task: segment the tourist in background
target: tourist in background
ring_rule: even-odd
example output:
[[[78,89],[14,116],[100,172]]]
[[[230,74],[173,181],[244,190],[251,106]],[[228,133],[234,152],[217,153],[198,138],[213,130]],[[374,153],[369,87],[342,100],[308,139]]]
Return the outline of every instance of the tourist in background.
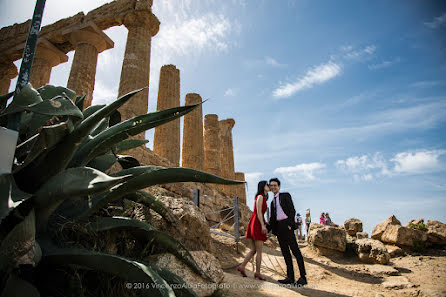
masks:
[[[331,219],[329,215],[329,213],[325,213],[325,224],[328,226],[332,226],[333,224]]]
[[[306,228],[307,238],[307,242],[308,240],[309,234],[309,230],[311,222],[311,216],[309,210],[308,211],[306,214],[305,219]]]
[[[325,217],[325,213],[323,212],[322,211],[320,218],[320,224],[322,225],[326,225]]]
[[[295,232],[296,234],[297,240],[301,240],[302,238],[302,218],[300,214],[301,213],[297,213],[295,219],[296,225],[297,223],[297,228]]]
[[[267,239],[267,230],[264,217],[264,214],[267,208],[268,193],[270,190],[267,181],[260,181],[258,184],[258,188],[257,192],[255,196],[255,200],[253,212],[251,217],[248,223],[246,234],[246,238],[249,239],[251,245],[251,249],[246,256],[242,263],[237,269],[242,275],[243,277],[247,277],[245,272],[245,268],[247,264],[256,253],[256,271],[254,274],[254,278],[261,280],[266,280],[260,273],[260,269],[262,258],[262,254],[263,244]]]

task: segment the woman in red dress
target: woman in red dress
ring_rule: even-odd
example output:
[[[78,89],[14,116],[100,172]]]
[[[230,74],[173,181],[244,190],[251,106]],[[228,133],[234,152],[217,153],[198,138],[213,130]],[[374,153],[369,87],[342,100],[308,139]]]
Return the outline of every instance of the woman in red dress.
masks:
[[[262,256],[263,243],[267,240],[267,231],[264,216],[267,206],[268,193],[270,190],[267,181],[260,181],[258,184],[258,189],[255,198],[254,210],[250,219],[247,227],[246,238],[250,239],[251,245],[251,250],[249,251],[241,265],[236,269],[245,277],[247,276],[245,272],[245,266],[256,253],[256,272],[254,273],[254,277],[260,280],[265,280],[265,278],[261,276],[260,271]]]

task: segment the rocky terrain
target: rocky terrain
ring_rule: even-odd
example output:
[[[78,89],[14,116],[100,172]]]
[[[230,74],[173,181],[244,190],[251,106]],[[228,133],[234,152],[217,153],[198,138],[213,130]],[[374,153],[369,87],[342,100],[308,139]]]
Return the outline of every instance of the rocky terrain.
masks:
[[[205,216],[204,212],[189,200],[181,197],[172,197],[168,190],[157,189],[160,199],[180,219],[175,230],[166,226],[154,224],[172,234],[191,250],[194,258],[207,273],[212,277],[213,281],[205,280],[169,254],[157,256],[157,264],[167,268],[182,276],[199,296],[322,296],[326,297],[347,296],[446,296],[446,224],[436,221],[413,220],[404,226],[395,216],[391,216],[374,228],[370,237],[362,229],[362,222],[355,218],[347,220],[343,226],[325,226],[311,223],[308,241],[300,241],[299,245],[304,256],[307,273],[308,285],[302,288],[279,285],[277,280],[285,277],[286,267],[276,239],[272,235],[265,244],[262,265],[262,274],[266,276],[267,281],[255,280],[253,276],[254,262],[247,267],[248,278],[243,278],[236,269],[249,249],[246,240],[237,243],[231,238],[209,232],[209,225],[215,222]],[[245,209],[243,221],[245,225],[249,214]],[[221,232],[229,231],[223,225]],[[296,264],[294,274],[299,275]]]

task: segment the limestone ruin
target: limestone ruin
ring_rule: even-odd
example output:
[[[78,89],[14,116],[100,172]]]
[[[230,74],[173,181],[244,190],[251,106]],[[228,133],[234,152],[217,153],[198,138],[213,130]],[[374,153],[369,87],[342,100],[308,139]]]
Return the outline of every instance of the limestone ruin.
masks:
[[[39,35],[38,44],[30,76],[30,81],[35,89],[49,83],[52,68],[68,60],[67,52],[74,51],[74,58],[66,87],[73,89],[77,94],[86,96],[84,108],[91,105],[94,87],[98,55],[104,51],[114,47],[114,43],[103,31],[111,27],[123,25],[127,28],[128,32],[119,85],[118,97],[139,88],[146,88],[132,99],[131,103],[119,108],[123,121],[148,110],[148,102],[151,44],[151,38],[158,33],[160,22],[152,12],[152,0],[116,0],[90,11],[86,15],[82,12],[43,27]],[[204,116],[204,128],[202,106],[199,107],[184,117],[184,124],[182,144],[182,166],[205,171],[231,179],[244,180],[244,173],[235,173],[232,132],[235,123],[233,119],[219,120],[216,114]],[[129,153],[134,156],[144,165],[156,165],[174,167],[180,166],[180,119],[155,128],[154,151],[142,146],[134,149]],[[23,23],[11,25],[0,30],[0,93],[7,93],[12,79],[19,73],[13,62],[21,59],[30,24],[29,20]],[[190,183],[164,185],[167,189],[182,196],[191,197],[193,188],[199,188],[203,194],[202,203],[204,211],[223,209],[228,206],[216,198],[239,196],[242,220],[249,220],[249,210],[246,206],[246,196],[245,185],[235,186],[221,186]],[[161,68],[158,95],[157,110],[180,106],[180,79],[179,70],[173,65],[166,65]],[[199,94],[186,94],[186,104],[202,103],[202,98]],[[144,139],[144,132],[136,137]]]

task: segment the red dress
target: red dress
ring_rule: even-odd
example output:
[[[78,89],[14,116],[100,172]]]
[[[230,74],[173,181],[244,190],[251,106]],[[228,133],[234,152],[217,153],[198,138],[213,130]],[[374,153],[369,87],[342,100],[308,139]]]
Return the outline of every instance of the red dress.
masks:
[[[265,241],[267,240],[267,236],[260,231],[262,231],[261,224],[258,218],[257,213],[257,206],[256,208],[257,201],[259,197],[263,199],[262,208],[262,212],[263,222],[265,222],[264,218],[264,214],[266,211],[267,207],[266,198],[262,195],[258,195],[255,200],[254,209],[254,210],[250,219],[248,223],[246,235],[246,238],[249,238],[255,240],[260,240]]]

